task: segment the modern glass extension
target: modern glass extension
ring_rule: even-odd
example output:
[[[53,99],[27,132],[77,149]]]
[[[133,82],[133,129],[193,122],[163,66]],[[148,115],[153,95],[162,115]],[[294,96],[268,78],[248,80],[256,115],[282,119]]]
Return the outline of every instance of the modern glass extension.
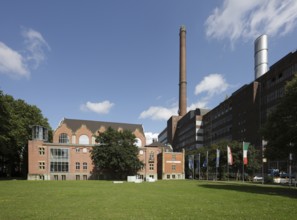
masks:
[[[50,171],[53,172],[69,172],[69,149],[63,148],[51,148],[50,151]]]

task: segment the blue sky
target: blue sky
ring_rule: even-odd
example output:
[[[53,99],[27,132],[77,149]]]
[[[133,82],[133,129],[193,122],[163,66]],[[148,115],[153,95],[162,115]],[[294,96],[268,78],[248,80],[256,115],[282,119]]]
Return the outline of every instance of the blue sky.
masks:
[[[114,0],[40,1],[34,0],[21,1],[11,0],[0,2],[0,90],[39,108],[55,130],[62,117],[81,119],[143,124],[146,133],[152,136],[163,130],[169,117],[177,114],[179,66],[179,27],[185,24],[187,31],[187,95],[188,109],[200,108],[213,108],[240,87],[254,79],[254,41],[260,34],[268,34],[269,66],[290,52],[297,49],[297,0],[252,0],[248,1],[226,0],[201,1],[191,0],[182,1],[178,0]]]

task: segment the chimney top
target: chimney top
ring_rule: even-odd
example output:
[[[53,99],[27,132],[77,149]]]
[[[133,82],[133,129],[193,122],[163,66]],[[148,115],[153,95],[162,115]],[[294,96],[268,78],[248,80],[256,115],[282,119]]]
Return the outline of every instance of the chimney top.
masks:
[[[186,32],[186,26],[185,25],[181,25],[180,30],[181,33],[183,31]]]

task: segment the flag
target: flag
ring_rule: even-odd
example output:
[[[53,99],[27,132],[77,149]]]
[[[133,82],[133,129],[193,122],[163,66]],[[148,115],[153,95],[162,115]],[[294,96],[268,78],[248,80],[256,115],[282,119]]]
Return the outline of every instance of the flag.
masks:
[[[247,155],[249,144],[248,142],[243,142],[243,164],[246,165],[248,164],[248,160]]]
[[[220,151],[218,148],[216,151],[216,165],[217,169],[219,166],[220,152]]]
[[[227,147],[227,151],[228,161],[228,165],[233,165],[233,159],[231,149],[228,145]]]
[[[188,155],[188,165],[189,169],[193,169],[194,168],[194,164],[192,163],[194,163],[193,158],[194,160],[194,155]]]
[[[205,167],[209,166],[208,165],[208,150],[206,153],[206,157],[202,166]]]

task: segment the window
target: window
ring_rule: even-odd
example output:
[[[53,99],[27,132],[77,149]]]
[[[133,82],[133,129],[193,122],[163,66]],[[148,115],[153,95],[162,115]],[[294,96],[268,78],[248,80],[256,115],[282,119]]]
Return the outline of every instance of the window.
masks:
[[[154,161],[154,153],[155,152],[151,151],[149,157],[149,161]]]
[[[87,170],[87,163],[85,161],[83,164],[83,170]]]
[[[81,135],[79,138],[79,144],[89,144],[89,137],[86,135]]]
[[[175,175],[172,175],[172,179],[175,179],[176,178]]]
[[[78,162],[76,162],[76,170],[79,170],[80,168],[80,163]]]
[[[174,153],[172,156],[172,161],[175,161],[176,159],[176,155]]]
[[[172,166],[172,171],[175,171],[176,169],[176,165],[174,163]]]
[[[80,148],[76,148],[76,151],[77,153],[80,152]]]
[[[45,168],[45,162],[39,162],[39,168],[40,170],[44,170]]]
[[[87,175],[83,175],[83,180],[87,180],[87,178],[88,180]]]
[[[46,179],[45,178],[44,175],[39,175],[39,179],[42,180]]]
[[[167,175],[167,179],[170,179],[170,175]]]
[[[68,172],[69,170],[69,161],[68,163],[69,157],[69,149],[65,148],[51,148],[50,151],[50,171],[53,172]]]
[[[54,180],[58,180],[58,175],[54,175]]]
[[[80,175],[76,175],[76,180],[80,180]]]
[[[45,148],[43,147],[39,147],[39,155],[45,155]]]
[[[51,162],[51,172],[68,172],[69,170],[69,166],[68,162]]]
[[[51,159],[56,160],[54,159],[59,159],[59,160],[63,159],[68,160],[68,149],[56,148],[52,148],[50,151],[51,155]]]
[[[69,143],[69,138],[67,134],[65,133],[61,133],[59,136],[59,143]]]
[[[66,180],[66,175],[62,175],[62,180]]]
[[[154,179],[154,175],[149,175],[149,178]]]
[[[149,165],[149,170],[154,170],[154,165],[155,164],[151,163]]]

